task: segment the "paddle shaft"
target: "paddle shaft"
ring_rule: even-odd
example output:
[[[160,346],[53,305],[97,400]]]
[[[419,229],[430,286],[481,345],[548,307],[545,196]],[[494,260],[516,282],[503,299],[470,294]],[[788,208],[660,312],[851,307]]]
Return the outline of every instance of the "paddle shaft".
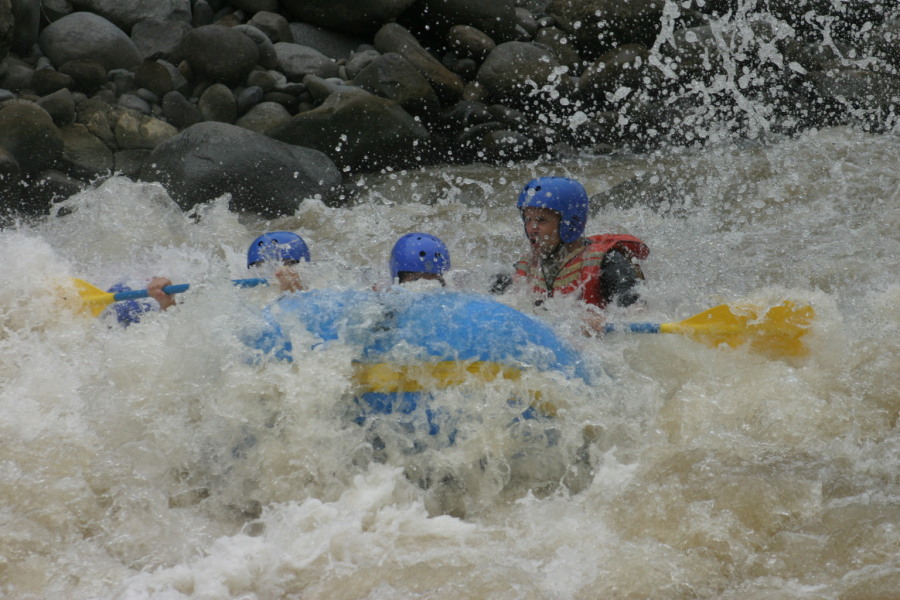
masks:
[[[604,333],[624,332],[631,333],[661,333],[661,325],[656,323],[627,323],[623,324],[604,324]]]
[[[113,295],[113,301],[117,301],[130,300],[149,297],[148,291],[145,289],[140,290],[134,290],[118,292]],[[232,280],[233,285],[244,288],[268,284],[268,280],[261,278],[251,278],[247,279],[240,279]],[[163,287],[162,291],[167,294],[173,294],[182,293],[189,289],[190,284],[176,284]]]

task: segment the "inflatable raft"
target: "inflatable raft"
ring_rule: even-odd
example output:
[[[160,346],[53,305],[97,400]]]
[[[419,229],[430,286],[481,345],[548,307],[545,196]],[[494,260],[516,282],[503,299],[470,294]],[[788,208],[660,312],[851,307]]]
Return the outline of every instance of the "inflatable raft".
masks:
[[[314,336],[315,345],[336,342],[355,348],[354,379],[359,424],[374,415],[412,415],[419,412],[430,436],[441,432],[441,417],[429,403],[435,391],[473,381],[518,380],[526,370],[553,372],[590,383],[590,377],[581,356],[546,324],[537,319],[484,296],[451,291],[413,292],[401,289],[384,292],[317,290],[286,295],[266,310],[266,328],[246,342],[261,355],[291,361],[310,348],[299,347],[291,334],[298,326]],[[523,409],[523,416],[529,418],[540,412],[551,415],[553,407],[541,406],[539,392]],[[307,345],[311,336],[303,335]]]

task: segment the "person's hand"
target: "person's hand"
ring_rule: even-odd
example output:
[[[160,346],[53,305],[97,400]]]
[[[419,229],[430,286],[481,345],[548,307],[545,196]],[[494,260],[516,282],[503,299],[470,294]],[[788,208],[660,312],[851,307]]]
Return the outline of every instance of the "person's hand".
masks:
[[[603,336],[605,332],[604,329],[606,319],[601,315],[594,312],[588,312],[585,316],[583,321],[582,332],[586,337],[599,337]]]
[[[170,279],[163,277],[153,277],[147,286],[147,291],[149,296],[157,301],[161,310],[165,310],[170,307],[176,304],[175,295],[167,294],[163,291],[163,288],[173,284]]]
[[[303,288],[299,274],[293,269],[289,267],[285,267],[275,272],[275,276],[279,283],[281,290],[285,292],[292,292],[303,291]]]

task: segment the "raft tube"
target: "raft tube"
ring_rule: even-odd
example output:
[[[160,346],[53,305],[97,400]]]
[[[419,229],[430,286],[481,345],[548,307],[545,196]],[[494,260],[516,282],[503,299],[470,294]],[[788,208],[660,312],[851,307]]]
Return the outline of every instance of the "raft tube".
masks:
[[[372,292],[341,290],[316,290],[285,295],[265,311],[267,327],[258,335],[246,341],[251,348],[281,360],[291,361],[300,350],[292,341],[289,332],[298,325],[318,338],[316,344],[335,342],[357,347],[354,380],[358,391],[357,402],[361,409],[358,423],[375,414],[410,414],[423,407],[429,434],[436,435],[440,429],[438,416],[431,411],[426,400],[433,391],[472,380],[518,379],[524,370],[553,371],[590,383],[590,377],[582,357],[545,323],[488,297],[455,291],[413,292],[402,289],[385,292]],[[534,409],[528,408],[523,415],[533,417]]]

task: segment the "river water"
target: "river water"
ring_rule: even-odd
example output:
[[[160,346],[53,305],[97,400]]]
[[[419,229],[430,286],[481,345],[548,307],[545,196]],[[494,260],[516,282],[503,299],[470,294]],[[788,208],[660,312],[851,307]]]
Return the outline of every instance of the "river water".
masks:
[[[0,595],[7,598],[139,599],[302,598],[895,598],[900,588],[900,433],[900,278],[900,146],[896,137],[836,127],[764,144],[724,144],[698,151],[618,157],[584,156],[552,164],[453,167],[361,177],[359,206],[333,209],[309,200],[295,215],[267,223],[229,213],[226,197],[184,215],[159,187],[114,177],[62,203],[66,215],[0,230],[0,408]],[[341,344],[299,354],[293,363],[250,364],[236,332],[255,320],[273,291],[234,289],[226,280],[248,276],[243,254],[249,242],[264,229],[295,229],[309,242],[314,262],[303,266],[303,277],[312,287],[364,289],[387,278],[387,256],[395,238],[412,230],[430,231],[447,241],[453,260],[452,287],[481,292],[526,249],[514,198],[527,179],[551,173],[578,177],[594,195],[631,178],[680,181],[680,193],[658,206],[600,206],[587,232],[630,232],[650,244],[642,313],[613,310],[609,320],[678,321],[719,303],[809,302],[816,312],[805,358],[773,360],[742,349],[713,349],[677,335],[580,337],[564,307],[543,316],[603,374],[590,385],[546,374],[527,381],[558,407],[551,445],[544,425],[509,425],[509,384],[469,384],[443,391],[445,403],[477,412],[480,421],[454,446],[410,452],[401,432],[385,430],[380,456],[363,429],[345,419],[352,349]],[[139,284],[153,274],[193,284],[177,307],[125,329],[75,313],[63,300],[68,277],[80,277],[103,288],[123,280]],[[527,300],[511,296],[497,299],[529,312]]]

